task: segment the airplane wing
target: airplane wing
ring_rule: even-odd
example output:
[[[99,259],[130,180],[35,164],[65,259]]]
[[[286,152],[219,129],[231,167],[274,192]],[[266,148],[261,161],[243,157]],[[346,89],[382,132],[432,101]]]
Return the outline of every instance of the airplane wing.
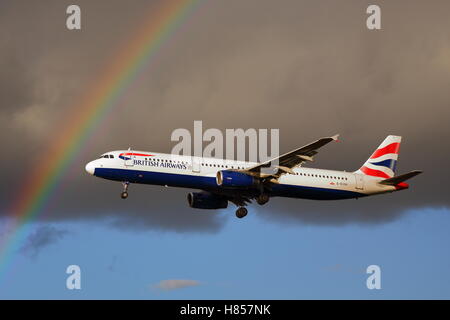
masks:
[[[313,161],[313,156],[318,153],[318,149],[332,141],[337,141],[339,135],[338,134],[331,137],[325,137],[311,143],[300,148],[291,151],[276,158],[272,159],[268,161],[246,169],[242,171],[251,175],[256,176],[262,178],[267,178],[272,177],[276,178],[280,177],[283,173],[293,173],[292,169],[300,165],[304,162],[309,161]],[[260,169],[267,168],[271,168],[272,166],[274,169],[274,173],[262,173]]]

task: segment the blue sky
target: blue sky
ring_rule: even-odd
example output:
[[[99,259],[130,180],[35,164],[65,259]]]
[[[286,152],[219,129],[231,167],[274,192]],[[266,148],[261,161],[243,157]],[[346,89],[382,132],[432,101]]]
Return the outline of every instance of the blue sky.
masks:
[[[273,223],[258,217],[257,208],[252,208],[251,213],[245,219],[239,220],[235,218],[232,211],[216,213],[207,211],[203,214],[220,214],[225,216],[223,229],[215,233],[182,233],[155,231],[143,232],[125,231],[110,227],[107,222],[86,222],[51,224],[58,230],[66,231],[60,240],[43,247],[35,256],[22,251],[15,253],[14,271],[0,292],[0,298],[120,299],[385,299],[450,299],[450,254],[446,248],[450,240],[450,211],[446,209],[431,209],[411,211],[396,221],[380,225],[352,225],[332,227],[310,225]],[[66,267],[74,263],[81,267],[81,290],[66,290]],[[381,267],[381,290],[368,290],[366,286],[367,275],[364,270],[373,263]],[[158,282],[169,279],[183,279],[199,281],[199,285],[171,290],[162,290],[155,287]],[[187,209],[182,214],[194,214]]]

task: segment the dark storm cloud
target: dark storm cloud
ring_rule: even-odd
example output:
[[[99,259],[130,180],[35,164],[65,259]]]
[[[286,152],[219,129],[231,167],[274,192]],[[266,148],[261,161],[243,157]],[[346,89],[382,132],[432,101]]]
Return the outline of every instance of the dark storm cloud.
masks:
[[[29,235],[25,243],[21,248],[20,251],[24,254],[32,258],[36,258],[42,249],[47,247],[57,242],[67,235],[68,232],[65,230],[61,230],[53,226],[39,226],[34,232]]]
[[[359,200],[327,202],[285,199],[275,199],[261,209],[261,216],[283,222],[295,221],[318,224],[381,223],[397,219],[409,208],[449,206],[448,190],[442,182],[449,177],[447,141],[450,137],[449,121],[450,45],[450,22],[447,16],[450,6],[449,1],[377,1],[382,10],[382,31],[368,31],[365,26],[367,1],[211,1],[205,2],[167,43],[118,102],[118,107],[90,138],[83,154],[77,157],[45,216],[47,220],[101,219],[121,228],[159,228],[178,231],[217,231],[225,221],[222,212],[190,210],[185,200],[186,190],[132,185],[128,201],[119,199],[120,184],[95,179],[84,172],[85,163],[105,151],[131,147],[136,149],[171,152],[170,133],[177,128],[192,128],[194,120],[203,120],[204,128],[280,128],[280,152],[284,152],[326,135],[340,133],[342,142],[332,144],[321,150],[312,166],[351,171],[356,170],[388,134],[403,135],[403,140],[398,168],[401,173],[418,168],[426,172],[411,181],[411,190]],[[11,1],[0,14],[1,45],[0,64],[10,71],[0,73],[1,122],[2,148],[15,156],[15,165],[3,157],[0,169],[2,176],[1,204],[7,204],[32,166],[39,158],[90,85],[101,73],[108,59],[134,30],[150,3],[145,1],[79,1],[83,17],[82,31],[65,31],[65,1],[43,1],[31,4],[27,1]]]
[[[26,66],[12,53],[9,55],[2,55],[2,59],[0,61],[0,68],[2,75],[0,85],[0,105],[2,106],[0,110],[3,116],[11,116],[11,114],[19,111],[23,108],[30,106],[33,100],[33,80],[26,70]]]

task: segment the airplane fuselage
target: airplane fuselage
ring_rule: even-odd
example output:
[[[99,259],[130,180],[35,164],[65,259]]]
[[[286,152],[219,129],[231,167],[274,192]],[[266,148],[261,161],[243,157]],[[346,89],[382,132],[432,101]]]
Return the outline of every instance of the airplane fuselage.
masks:
[[[251,197],[256,197],[261,191],[255,186],[236,188],[226,188],[217,184],[217,172],[224,170],[242,170],[256,165],[256,163],[208,158],[201,158],[149,152],[120,150],[106,153],[100,158],[91,162],[86,166],[86,170],[92,175],[109,180],[131,183],[156,185],[197,189],[223,194],[237,193]],[[291,173],[287,173],[271,183],[265,191],[270,197],[284,197],[323,200],[331,200],[357,198],[377,194],[385,193],[407,188],[406,184],[399,186],[384,185],[379,183],[383,179],[350,172],[298,167],[293,169]]]

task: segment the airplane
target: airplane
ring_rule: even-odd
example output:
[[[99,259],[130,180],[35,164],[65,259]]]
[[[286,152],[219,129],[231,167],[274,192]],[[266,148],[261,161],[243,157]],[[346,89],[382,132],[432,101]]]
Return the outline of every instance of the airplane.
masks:
[[[128,188],[131,183],[198,189],[202,191],[189,193],[187,197],[190,207],[201,209],[226,209],[230,201],[237,206],[236,216],[243,219],[249,211],[244,207],[254,200],[260,205],[266,204],[271,197],[283,197],[322,200],[332,200],[357,198],[403,190],[410,187],[405,181],[423,172],[416,170],[395,177],[395,172],[402,136],[389,135],[358,170],[350,172],[301,167],[306,162],[312,161],[318,149],[332,141],[337,141],[339,134],[331,137],[325,137],[275,158],[261,163],[158,153],[141,151],[123,150],[107,152],[95,160],[88,163],[85,168],[88,173],[94,176],[123,183],[121,198],[125,200],[128,196]]]

